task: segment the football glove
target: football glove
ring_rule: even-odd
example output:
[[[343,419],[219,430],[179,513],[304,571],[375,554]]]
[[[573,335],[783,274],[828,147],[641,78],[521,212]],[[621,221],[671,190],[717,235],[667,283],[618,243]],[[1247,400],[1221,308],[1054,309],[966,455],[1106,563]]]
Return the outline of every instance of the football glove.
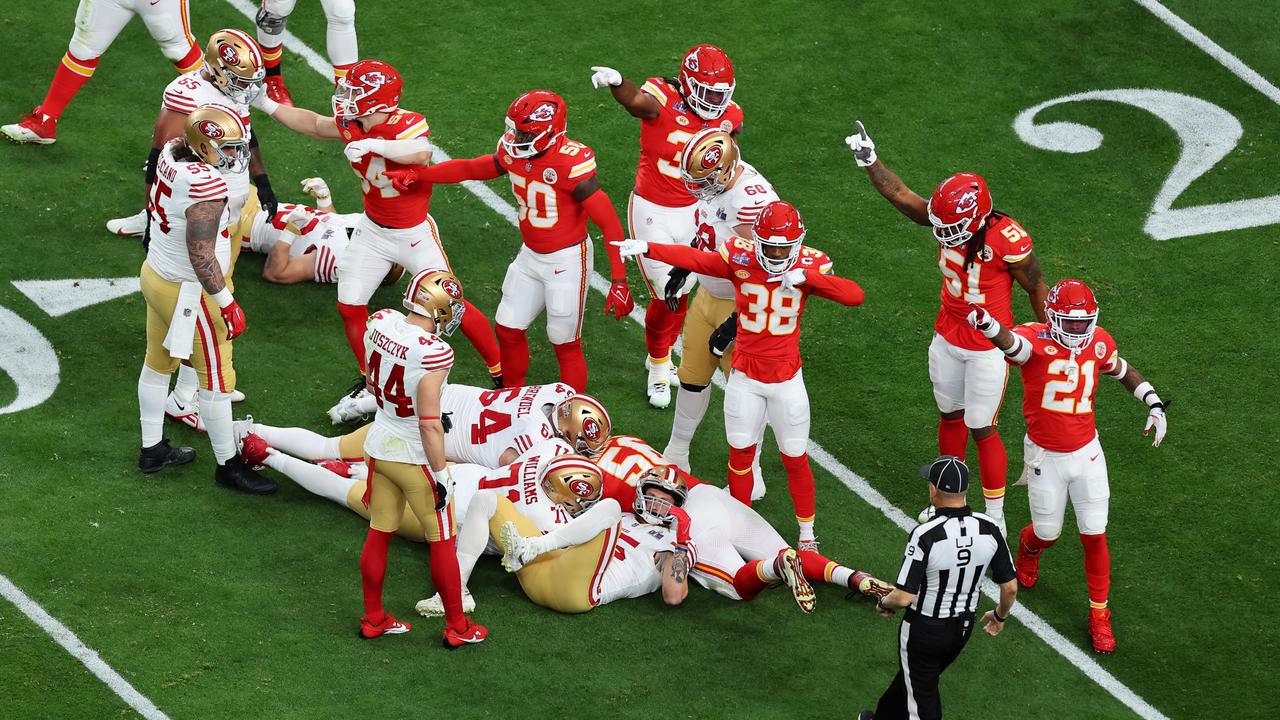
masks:
[[[1149,412],[1143,432],[1144,437],[1149,436],[1152,430],[1155,432],[1152,446],[1156,448],[1160,446],[1167,432],[1167,419],[1165,409],[1169,403],[1163,402],[1158,402],[1149,407]]]
[[[441,422],[445,433],[451,432],[453,425],[451,416],[452,412],[442,412],[441,417]]]
[[[270,215],[274,215],[277,211],[278,207],[278,200],[272,188],[267,174],[263,173],[251,178],[257,189],[257,196],[262,209]]]
[[[612,68],[601,66],[592,66],[593,74],[591,80],[594,88],[599,88],[607,86],[614,87],[619,86],[623,83],[623,78],[620,72]]]
[[[738,313],[734,312],[712,333],[709,339],[709,350],[716,358],[723,357],[736,338]]]
[[[286,224],[290,224],[299,230],[304,227],[309,223],[312,218],[312,214],[310,209],[303,205],[295,205],[284,218]]]
[[[1000,326],[985,308],[975,303],[970,303],[970,311],[966,317],[966,322],[973,328],[979,331],[987,338],[994,338],[1000,330]]]
[[[877,157],[874,143],[867,134],[860,120],[856,120],[857,133],[846,137],[845,141],[852,152],[856,163],[860,167],[868,167],[875,164]]]
[[[331,192],[325,180],[321,177],[305,178],[301,183],[303,191],[309,195],[320,201],[328,201],[331,197]]]
[[[368,153],[381,154],[386,141],[379,138],[367,138],[365,139],[357,140],[347,144],[344,149],[344,154],[350,162],[357,162]]]
[[[664,300],[669,309],[673,312],[677,312],[679,308],[680,294],[691,272],[690,270],[681,268],[673,268],[669,273],[668,280],[664,289]]]
[[[671,507],[669,511],[670,523],[671,528],[675,533],[677,546],[683,545],[687,546],[690,541],[691,533],[691,525],[690,516],[681,507]]]
[[[387,178],[391,180],[393,189],[400,192],[404,192],[409,191],[414,184],[418,181],[417,168],[405,168],[389,170],[384,173]]]
[[[247,319],[244,312],[235,300],[233,299],[226,305],[221,307],[221,316],[228,329],[227,336],[227,340],[233,340],[242,334],[247,329]]]
[[[647,241],[636,239],[626,239],[619,242],[611,243],[618,248],[620,256],[624,259],[627,258],[647,254],[650,245]]]
[[[628,315],[634,308],[634,301],[628,284],[625,278],[614,280],[606,300],[605,313],[614,313],[615,319],[619,320]]]
[[[780,282],[783,289],[792,290],[797,288],[804,284],[807,279],[806,271],[802,269],[796,268],[777,276],[770,278],[771,281],[776,280]]]
[[[450,469],[446,466],[440,470],[431,470],[430,475],[434,483],[436,500],[435,510],[440,511],[444,509],[448,506],[453,483]],[[443,483],[435,477],[442,476],[447,480]]]

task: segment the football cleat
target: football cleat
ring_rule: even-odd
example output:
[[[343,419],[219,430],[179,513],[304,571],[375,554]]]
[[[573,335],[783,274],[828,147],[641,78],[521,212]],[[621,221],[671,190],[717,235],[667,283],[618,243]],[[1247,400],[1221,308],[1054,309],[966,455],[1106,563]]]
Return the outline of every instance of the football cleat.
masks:
[[[269,455],[272,449],[263,438],[255,434],[250,433],[243,438],[240,456],[247,465],[255,470],[261,469],[265,465],[265,461]]]
[[[344,396],[332,407],[328,410],[328,414],[333,424],[335,425],[347,422],[353,422],[362,419],[366,415],[360,411],[358,397],[350,394]]]
[[[797,549],[803,551],[818,552],[820,542],[815,538],[804,539],[800,539],[797,545]]]
[[[753,487],[751,493],[751,499],[753,502],[758,501],[764,498],[767,490],[765,484],[762,471],[757,460],[752,466],[753,478]]]
[[[166,416],[202,433],[207,431],[199,415],[199,409],[196,399],[186,402],[180,401],[175,392],[170,392],[166,400],[165,412]]]
[[[108,231],[123,237],[142,237],[145,231],[147,219],[147,211],[144,209],[133,215],[109,220],[106,225]]]
[[[255,495],[266,495],[275,493],[278,487],[276,482],[261,475],[247,466],[240,457],[232,457],[224,464],[218,466],[215,473],[215,482],[219,485],[232,488],[245,493]]]
[[[472,621],[468,618],[464,629],[459,632],[447,627],[443,633],[443,646],[449,649],[455,649],[468,644],[477,644],[485,640],[487,636],[487,628]]]
[[[859,712],[856,720],[875,720],[875,714],[873,710],[867,709]]]
[[[167,467],[191,463],[195,458],[195,450],[190,447],[172,448],[166,439],[162,439],[159,443],[147,448],[142,448],[139,453],[138,464],[140,470],[146,474],[155,473]]]
[[[438,592],[436,594],[417,603],[415,608],[419,614],[425,617],[443,617],[445,612],[442,600]],[[462,596],[462,608],[464,613],[473,613],[476,607],[476,602],[469,590],[464,588]]]
[[[1033,553],[1027,550],[1027,545],[1024,538],[1020,538],[1018,550],[1015,560],[1015,572],[1018,583],[1021,587],[1031,589],[1037,583],[1040,558],[1041,552]],[[1030,527],[1023,531],[1023,535],[1030,531]]]
[[[238,403],[243,402],[246,398],[245,394],[237,389],[229,392],[230,398],[231,403]]]
[[[889,585],[865,572],[859,570],[855,570],[852,579],[852,584],[862,595],[879,598],[887,596],[894,589]]]
[[[669,406],[671,401],[671,386],[679,381],[674,374],[676,369],[673,363],[669,362],[654,366],[646,356],[645,365],[647,371],[646,390],[650,405],[656,408],[665,408]]]
[[[282,105],[293,106],[293,100],[282,75],[269,75],[264,78],[264,83],[266,95],[272,100]]]
[[[412,627],[410,623],[402,622],[386,613],[378,624],[371,623],[365,618],[361,619],[358,636],[363,639],[371,639],[385,635],[395,635],[408,633]]]
[[[800,559],[795,549],[791,548],[786,548],[779,553],[774,562],[775,569],[782,578],[783,582],[790,590],[797,604],[804,613],[809,614],[813,613],[816,608],[816,595],[812,587],[804,576]]]
[[[522,536],[514,522],[505,522],[500,529],[500,539],[504,550],[502,560],[503,567],[509,572],[518,572],[526,565],[534,561],[541,553],[533,538]]]
[[[57,119],[43,113],[41,107],[35,107],[31,113],[21,116],[18,123],[10,124],[0,127],[0,131],[13,142],[21,144],[53,144],[56,140],[56,133]]]
[[[1116,642],[1111,625],[1111,614],[1108,608],[1096,609],[1091,608],[1088,629],[1089,634],[1094,652],[1109,654],[1115,652]]]

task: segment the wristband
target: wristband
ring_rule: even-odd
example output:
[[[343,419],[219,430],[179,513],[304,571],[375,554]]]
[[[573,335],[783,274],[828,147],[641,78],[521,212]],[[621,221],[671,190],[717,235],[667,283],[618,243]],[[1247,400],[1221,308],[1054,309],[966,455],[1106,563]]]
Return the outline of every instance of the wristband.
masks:
[[[440,416],[418,416],[418,420],[434,421],[441,420]]]
[[[258,99],[255,104],[256,107],[270,116],[273,116],[280,106],[278,102],[275,101],[263,93]]]
[[[231,291],[225,287],[224,288],[211,296],[219,306],[221,308],[225,308],[235,302],[234,298]]]
[[[1154,391],[1153,387],[1150,382],[1144,381],[1134,389],[1133,394],[1135,397],[1145,402],[1145,395],[1150,392]]]
[[[1002,624],[1007,621],[1008,615],[1001,617],[997,609],[992,611],[993,617],[996,621]]]

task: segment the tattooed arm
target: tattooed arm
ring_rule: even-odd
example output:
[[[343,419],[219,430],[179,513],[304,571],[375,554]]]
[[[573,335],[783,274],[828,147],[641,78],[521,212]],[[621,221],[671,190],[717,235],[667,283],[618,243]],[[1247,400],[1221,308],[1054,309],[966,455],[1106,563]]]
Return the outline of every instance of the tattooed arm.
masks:
[[[878,158],[874,163],[866,168],[867,174],[876,190],[902,214],[918,224],[927,226],[931,225],[928,217],[927,204],[924,199],[905,185],[906,184]]]
[[[1038,322],[1047,322],[1044,306],[1048,290],[1043,278],[1039,262],[1033,251],[1024,259],[1009,265],[1009,272],[1018,282],[1028,294],[1031,306]]]
[[[674,606],[682,603],[687,596],[688,590],[689,557],[686,552],[678,550],[673,552],[662,552],[657,554],[656,559],[661,576],[663,600],[665,604]]]
[[[219,231],[219,221],[226,205],[225,199],[195,203],[187,209],[185,214],[187,222],[186,241],[189,256],[196,276],[206,293],[214,295],[225,288],[225,280],[222,268],[218,263],[215,252],[216,244]]]

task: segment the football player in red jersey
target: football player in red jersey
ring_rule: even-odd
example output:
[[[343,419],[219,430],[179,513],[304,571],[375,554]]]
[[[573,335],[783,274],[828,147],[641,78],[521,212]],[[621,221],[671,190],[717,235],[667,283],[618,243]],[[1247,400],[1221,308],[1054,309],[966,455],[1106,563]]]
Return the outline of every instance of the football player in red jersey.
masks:
[[[593,66],[592,84],[597,87],[609,86],[615,100],[641,122],[640,151],[635,188],[628,203],[629,236],[649,243],[686,244],[698,233],[694,213],[696,201],[685,188],[680,171],[680,158],[687,141],[704,128],[715,127],[736,135],[743,123],[742,109],[731,100],[735,85],[734,67],[726,53],[714,45],[700,44],[690,49],[682,60],[677,78],[652,77],[639,88],[611,67]],[[694,280],[683,273],[686,280],[678,293],[672,293],[676,309],[669,307],[664,295],[671,278],[672,266],[648,257],[640,259],[640,269],[651,294],[644,324],[648,352],[646,389],[650,404],[661,408],[670,405],[670,385],[677,383],[669,351],[680,334]]]
[[[1095,652],[1112,653],[1116,645],[1107,604],[1110,581],[1110,557],[1105,533],[1109,506],[1109,486],[1105,458],[1098,438],[1093,405],[1101,374],[1114,378],[1149,407],[1144,436],[1154,431],[1153,446],[1160,446],[1168,429],[1163,400],[1137,370],[1119,355],[1113,336],[1098,326],[1098,305],[1091,290],[1082,281],[1070,279],[1058,282],[1049,292],[1046,305],[1048,323],[1029,323],[1009,329],[986,308],[974,303],[967,317],[968,324],[982,334],[1013,364],[1020,366],[1024,389],[1023,409],[1027,426],[1024,448],[1032,522],[1021,531],[1015,567],[1019,584],[1030,589],[1036,583],[1041,552],[1054,544],[1059,537],[1068,499],[1073,505],[1085,557],[1085,571],[1090,603],[1089,632]]]
[[[1044,300],[1047,290],[1029,235],[1017,221],[994,209],[985,180],[975,173],[960,172],[942,181],[928,202],[909,188],[877,157],[874,144],[859,121],[856,133],[846,138],[857,165],[865,168],[874,188],[901,213],[920,225],[931,226],[939,247],[938,265],[943,276],[941,302],[928,355],[930,377],[940,414],[938,435],[940,454],[963,458],[970,432],[976,443],[986,514],[1005,530],[1003,510],[1008,459],[996,426],[1009,370],[999,354],[964,321],[971,302],[981,305],[1005,326],[1013,323],[1011,287],[1015,279],[1027,292],[1033,312],[1040,323],[1045,321]]]
[[[731,238],[716,252],[705,252],[686,246],[628,240],[620,245],[623,256],[642,255],[699,273],[731,279],[736,289],[737,339],[725,397],[725,427],[730,450],[728,477],[731,495],[750,506],[753,483],[751,468],[766,415],[781,453],[800,529],[798,547],[802,550],[817,550],[814,532],[815,487],[807,453],[810,421],[809,403],[801,366],[799,322],[810,293],[850,306],[860,305],[865,295],[856,282],[832,275],[832,262],[824,252],[803,245],[806,230],[797,209],[783,200],[765,205],[752,226],[753,239]]]
[[[601,189],[596,176],[596,160],[592,149],[566,136],[566,108],[563,99],[553,91],[533,90],[516,97],[506,113],[506,131],[494,152],[474,158],[451,160],[432,166],[388,171],[394,188],[411,193],[418,182],[443,183],[493,179],[506,173],[519,206],[519,228],[524,244],[507,271],[496,316],[496,329],[507,384],[524,385],[529,362],[528,328],[545,307],[548,333],[560,366],[560,381],[582,392],[587,384],[587,367],[581,344],[581,330],[593,259],[593,245],[585,227],[588,218],[601,229],[610,261],[612,284],[605,306],[620,320],[634,308],[624,263],[613,244],[624,238],[621,224],[607,194]]]
[[[395,189],[386,173],[397,168],[429,164],[432,153],[427,122],[422,115],[399,108],[403,79],[392,66],[380,60],[361,60],[336,82],[332,117],[276,102],[264,96],[257,99],[258,107],[290,129],[310,137],[347,143],[345,153],[362,184],[365,214],[353,232],[338,274],[338,306],[348,341],[363,374],[365,353],[363,338],[368,317],[368,300],[394,265],[400,265],[412,274],[427,267],[452,270],[429,209],[432,186],[424,182],[408,193]],[[502,384],[498,345],[487,317],[466,300],[461,330],[484,360],[496,384]],[[361,392],[363,385],[358,382],[355,392]]]

